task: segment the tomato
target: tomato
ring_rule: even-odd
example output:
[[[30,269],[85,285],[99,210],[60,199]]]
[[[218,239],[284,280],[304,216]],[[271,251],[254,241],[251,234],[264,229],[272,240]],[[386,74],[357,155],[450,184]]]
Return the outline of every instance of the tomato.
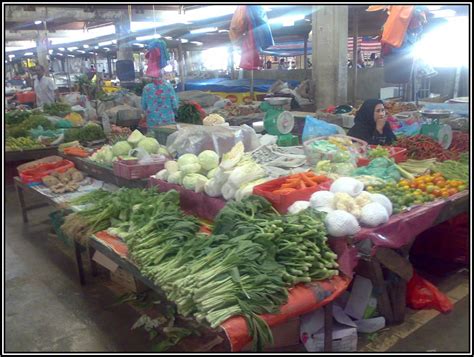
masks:
[[[440,197],[441,195],[441,190],[440,190],[437,188],[435,188],[432,193],[435,197]]]
[[[449,190],[447,191],[449,195],[450,196],[455,194],[459,192],[458,191],[456,188],[449,188],[451,189],[447,189]]]
[[[431,185],[427,185],[426,190],[426,192],[431,193],[437,188],[435,186],[430,184]]]
[[[426,184],[422,183],[421,182],[418,186],[418,190],[419,189],[423,191],[427,190],[426,189]]]
[[[444,188],[446,185],[447,184],[443,181],[439,181],[435,182],[435,185],[440,188]]]

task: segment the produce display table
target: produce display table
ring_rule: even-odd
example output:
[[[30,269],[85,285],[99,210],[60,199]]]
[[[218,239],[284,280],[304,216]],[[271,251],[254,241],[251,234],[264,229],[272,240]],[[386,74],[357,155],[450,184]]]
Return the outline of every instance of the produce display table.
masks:
[[[19,177],[14,177],[14,183],[15,187],[18,197],[23,218],[23,223],[28,223],[28,219],[27,212],[34,209],[44,207],[49,205],[57,209],[68,209],[67,204],[57,202],[50,197],[43,194],[37,190],[33,187],[23,183]],[[76,266],[78,271],[79,281],[81,285],[85,285],[85,279],[81,252],[87,249],[74,240],[73,246],[75,258]],[[25,203],[24,192],[28,192],[38,198],[43,202],[38,204],[27,206]]]
[[[310,284],[302,285],[297,285],[290,290],[288,303],[281,308],[281,313],[273,315],[267,314],[261,317],[271,326],[275,326],[282,323],[294,317],[302,315],[318,308],[325,307],[325,315],[332,316],[332,301],[341,295],[347,288],[351,282],[350,278],[343,276],[336,276],[329,280],[317,281]],[[102,253],[122,268],[132,274],[146,285],[160,294],[163,294],[162,290],[140,273],[137,267],[128,257],[128,250],[125,244],[119,239],[109,235],[105,232],[99,232],[92,237],[89,242],[90,247]],[[223,328],[215,333],[222,333],[223,330],[230,344],[230,350],[235,352],[240,350],[250,341],[245,320],[240,315],[227,320],[219,327]],[[332,327],[330,318],[325,326],[326,330],[326,336],[330,337]],[[331,338],[325,339],[325,347],[326,351],[330,351],[331,347]]]
[[[59,155],[70,161],[74,162],[75,166],[78,170],[82,171],[88,175],[103,181],[109,183],[113,184],[119,187],[138,188],[145,188],[147,185],[147,179],[128,180],[124,178],[116,176],[115,175],[111,167],[100,166],[91,161],[90,160],[74,156],[67,155],[59,152]]]
[[[462,191],[448,198],[442,199],[413,208],[409,211],[392,216],[386,224],[371,229],[363,228],[356,236],[351,239],[359,251],[360,258],[357,265],[356,273],[371,279],[375,289],[378,293],[378,307],[381,314],[385,317],[388,324],[403,322],[405,313],[406,284],[413,277],[413,268],[408,259],[410,249],[417,235],[428,229],[469,210],[469,191]],[[388,270],[389,285],[385,282],[382,266]]]
[[[31,161],[42,158],[47,156],[56,155],[58,154],[58,146],[51,146],[49,147],[18,151],[4,151],[4,158],[5,162],[26,161]]]

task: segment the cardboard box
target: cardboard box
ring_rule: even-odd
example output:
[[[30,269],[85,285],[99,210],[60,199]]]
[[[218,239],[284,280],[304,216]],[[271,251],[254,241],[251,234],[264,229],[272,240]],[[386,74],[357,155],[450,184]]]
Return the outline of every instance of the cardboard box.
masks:
[[[136,293],[140,293],[147,290],[147,286],[140,281],[135,278],[132,274],[119,267],[113,273],[111,270],[110,274],[111,280],[124,287]]]
[[[274,350],[278,348],[297,345],[300,343],[299,335],[300,331],[300,317],[294,317],[283,323],[272,327],[271,328],[274,340],[274,344],[270,346],[266,346],[264,350],[265,351],[268,349]],[[250,341],[242,350],[242,352],[246,352],[251,351],[251,347],[252,343]]]
[[[333,322],[332,335],[332,352],[353,352],[357,351],[357,326],[344,312],[341,308],[334,304],[333,309],[333,316],[336,321]],[[318,309],[302,317],[301,326],[301,338],[308,352],[324,352],[324,309]]]
[[[143,283],[138,280],[130,273],[119,267],[116,263],[100,252],[96,251],[93,256],[92,259],[100,265],[104,267],[110,271],[111,280],[124,287],[134,292],[139,293],[144,291],[148,289]]]

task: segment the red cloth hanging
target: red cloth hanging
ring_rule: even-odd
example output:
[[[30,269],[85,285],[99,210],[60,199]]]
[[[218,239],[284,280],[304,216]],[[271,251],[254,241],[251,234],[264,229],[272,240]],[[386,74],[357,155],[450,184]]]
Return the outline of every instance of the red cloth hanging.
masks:
[[[154,48],[145,53],[145,57],[148,61],[148,67],[147,65],[146,75],[150,77],[156,78],[160,77],[160,68],[159,64],[160,64],[161,53],[159,48]]]
[[[248,27],[247,28],[247,33],[244,37],[242,43],[242,50],[241,48],[242,53],[241,57],[240,68],[247,70],[257,70],[260,68],[261,62],[258,51],[257,52],[256,45],[253,30],[250,19],[249,19],[248,15],[246,15]]]

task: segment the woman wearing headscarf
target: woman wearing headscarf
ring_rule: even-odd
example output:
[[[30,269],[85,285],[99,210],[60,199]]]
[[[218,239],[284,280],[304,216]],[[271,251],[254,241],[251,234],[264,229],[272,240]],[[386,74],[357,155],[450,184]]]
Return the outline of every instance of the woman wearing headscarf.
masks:
[[[382,101],[378,99],[369,99],[365,101],[357,112],[354,121],[354,126],[348,131],[348,135],[365,141],[371,145],[391,145],[396,138],[389,125],[386,118],[385,109]]]

